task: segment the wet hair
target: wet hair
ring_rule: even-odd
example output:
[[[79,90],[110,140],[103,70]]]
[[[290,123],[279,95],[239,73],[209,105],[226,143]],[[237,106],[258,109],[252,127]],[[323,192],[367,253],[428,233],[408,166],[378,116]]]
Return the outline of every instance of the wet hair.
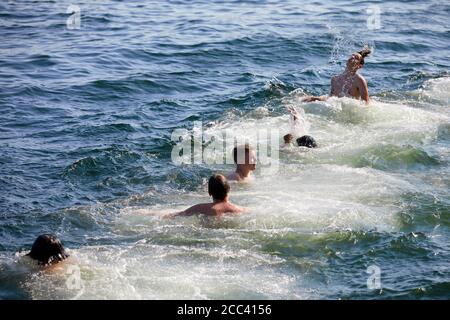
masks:
[[[69,256],[63,246],[60,240],[56,236],[49,234],[43,234],[38,236],[33,245],[31,251],[27,255],[31,257],[32,259],[37,260],[40,265],[49,265],[61,261],[65,259]]]
[[[364,65],[365,61],[364,60],[365,57],[369,55],[372,51],[370,48],[365,48],[357,53],[361,55],[360,65]]]
[[[289,143],[293,140],[294,136],[291,134],[285,134],[283,138],[285,143]]]
[[[247,164],[247,158],[251,150],[255,150],[247,143],[245,145],[237,146],[236,145],[233,149],[233,158],[235,163],[238,164],[238,151],[243,152],[240,150],[245,150],[245,159],[244,164]],[[240,164],[242,164],[241,162]]]
[[[208,191],[211,196],[216,200],[224,200],[228,194],[230,190],[230,186],[227,180],[223,175],[219,174],[215,174],[210,177],[208,184]]]
[[[308,135],[304,135],[296,140],[297,143],[299,147],[300,146],[311,148],[315,148],[318,146],[314,138]]]

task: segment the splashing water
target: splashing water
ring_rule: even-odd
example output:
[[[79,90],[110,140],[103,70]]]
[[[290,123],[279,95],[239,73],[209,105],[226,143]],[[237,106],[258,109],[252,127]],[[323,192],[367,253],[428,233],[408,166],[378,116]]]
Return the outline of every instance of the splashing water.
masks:
[[[359,28],[357,37],[351,35],[352,26],[364,26],[365,4],[353,1],[308,3],[300,8],[296,1],[224,4],[151,3],[120,5],[107,0],[94,4],[81,2],[81,30],[66,30],[57,6],[41,3],[31,13],[27,1],[5,3],[4,40],[0,46],[5,55],[0,64],[5,75],[0,96],[1,113],[0,170],[0,298],[45,299],[324,299],[432,298],[449,299],[449,163],[450,127],[447,35],[438,25],[445,20],[446,5],[436,2],[406,3],[387,2],[380,5],[398,10],[383,10],[383,29],[378,32]],[[231,201],[248,208],[248,214],[219,221],[196,217],[165,220],[159,215],[180,210],[197,203],[210,201],[205,183],[212,172],[230,172],[232,165],[174,165],[170,157],[174,143],[170,138],[174,129],[192,127],[192,121],[203,121],[205,134],[220,137],[225,128],[254,144],[260,128],[277,133],[280,144],[285,133],[310,134],[318,141],[319,149],[282,148],[271,164],[277,169],[271,171],[259,163],[252,183],[231,185]],[[331,98],[324,102],[302,103],[302,98],[308,93],[328,94],[330,75],[339,71],[348,54],[366,42],[377,49],[362,71],[368,81],[373,103],[369,106],[348,98]],[[44,232],[55,232],[70,250],[71,260],[55,273],[38,271],[22,260],[37,235]],[[380,267],[382,291],[367,289],[367,269],[374,265]],[[301,116],[298,127],[294,127],[287,108],[295,107]],[[71,266],[79,267],[80,286],[68,285],[76,274]],[[424,21],[418,29],[411,30],[411,21]],[[44,27],[35,21],[48,21]],[[22,13],[30,13],[30,21]]]

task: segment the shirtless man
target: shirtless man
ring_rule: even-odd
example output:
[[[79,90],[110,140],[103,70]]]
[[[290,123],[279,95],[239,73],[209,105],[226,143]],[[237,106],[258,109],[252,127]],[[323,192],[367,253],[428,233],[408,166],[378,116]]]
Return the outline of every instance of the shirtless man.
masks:
[[[356,72],[364,66],[364,58],[372,52],[367,48],[361,51],[353,53],[347,61],[346,68],[344,72],[331,78],[331,89],[330,96],[343,97],[352,97],[356,99],[361,99],[368,103],[369,103],[369,95],[366,80]],[[310,96],[303,99],[304,102],[321,101],[325,101],[329,96],[318,96],[320,97]]]
[[[251,172],[256,169],[256,152],[248,143],[242,146],[234,147],[233,152],[233,158],[236,165],[236,170],[232,173],[227,176],[227,179],[230,181],[247,182],[251,177]]]
[[[213,203],[204,203],[195,205],[183,211],[176,213],[165,215],[164,218],[172,218],[178,216],[190,216],[198,214],[202,214],[208,216],[219,217],[226,214],[236,215],[245,211],[245,209],[235,205],[230,202],[228,196],[230,190],[230,186],[224,176],[219,174],[215,174],[210,177],[208,185],[208,193],[213,199]]]

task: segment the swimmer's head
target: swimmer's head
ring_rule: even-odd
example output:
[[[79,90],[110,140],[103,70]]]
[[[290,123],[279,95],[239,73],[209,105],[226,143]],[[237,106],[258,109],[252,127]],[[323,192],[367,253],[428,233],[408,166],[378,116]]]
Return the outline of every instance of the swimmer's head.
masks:
[[[42,234],[36,239],[33,245],[31,251],[27,255],[31,257],[32,259],[37,260],[40,265],[49,265],[61,261],[65,259],[69,256],[63,246],[60,240],[56,236],[49,234]]]
[[[347,68],[348,68],[355,71],[363,67],[363,66],[365,62],[364,58],[367,56],[371,53],[371,49],[367,48],[364,48],[364,49],[358,52],[354,52],[351,56],[347,61]]]
[[[294,137],[292,134],[286,134],[285,136],[284,134],[283,140],[284,138],[284,143],[286,144],[290,144],[292,141]]]
[[[310,136],[306,135],[304,135],[296,140],[298,146],[301,146],[311,148],[315,148],[318,146],[314,138]]]
[[[252,171],[256,169],[256,162],[257,160],[256,155],[256,151],[248,144],[244,144],[246,145],[238,146],[234,147],[233,152],[233,158],[235,163],[242,168],[247,170]]]
[[[215,174],[210,177],[208,185],[208,191],[209,195],[213,197],[214,200],[225,200],[230,190],[230,186],[227,180],[223,175],[219,174]]]

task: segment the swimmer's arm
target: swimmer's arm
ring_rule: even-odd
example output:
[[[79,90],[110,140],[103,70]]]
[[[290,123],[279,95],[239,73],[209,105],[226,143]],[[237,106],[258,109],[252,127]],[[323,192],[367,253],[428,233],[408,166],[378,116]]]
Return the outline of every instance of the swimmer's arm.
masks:
[[[293,118],[294,122],[297,123],[298,123],[298,120],[300,116],[298,112],[293,106],[289,106],[288,109],[288,110]]]
[[[365,104],[369,104],[370,100],[369,96],[367,83],[363,77],[360,78],[360,79],[358,88],[360,92],[361,98],[367,103]]]
[[[308,102],[321,101],[325,101],[329,98],[328,97],[327,95],[322,95],[324,96],[307,96],[306,98],[302,99],[302,102]]]
[[[336,92],[336,78],[334,75],[331,79],[330,88],[331,88],[330,91],[330,96],[338,96],[338,92]]]
[[[308,96],[301,101],[303,102],[307,102],[322,101],[326,101],[329,97],[333,96],[337,96],[336,92],[335,91],[335,77],[332,77],[331,80],[331,88],[330,93],[329,95],[315,96]]]
[[[173,218],[179,216],[191,216],[202,212],[202,204],[197,204],[183,211],[178,212],[169,214],[163,216],[163,218],[168,219]]]

